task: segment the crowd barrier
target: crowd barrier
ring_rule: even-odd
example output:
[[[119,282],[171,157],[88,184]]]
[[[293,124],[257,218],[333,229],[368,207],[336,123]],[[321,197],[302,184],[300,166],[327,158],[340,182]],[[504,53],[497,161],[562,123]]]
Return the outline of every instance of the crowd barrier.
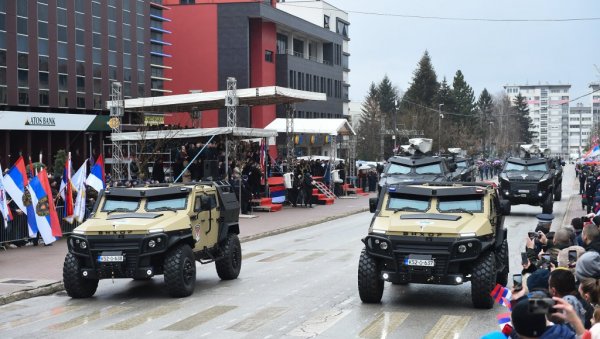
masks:
[[[14,220],[8,222],[7,228],[0,225],[0,245],[4,243],[9,243],[15,241],[30,239],[27,223],[27,216],[24,214],[13,213]],[[57,211],[63,236],[69,235],[75,228],[81,224],[75,220],[72,224],[63,219],[64,206],[57,206]],[[89,210],[86,209],[85,219],[89,216]],[[3,223],[0,218],[0,224]]]

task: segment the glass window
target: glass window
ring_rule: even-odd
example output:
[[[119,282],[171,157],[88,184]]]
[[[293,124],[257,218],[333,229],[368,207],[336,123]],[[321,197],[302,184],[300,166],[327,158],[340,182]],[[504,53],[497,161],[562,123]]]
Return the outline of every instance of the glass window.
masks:
[[[76,81],[77,91],[80,92],[85,92],[85,77],[79,76],[76,77]]]
[[[66,59],[58,59],[58,73],[62,73],[67,74],[68,72],[68,63]]]
[[[47,91],[39,91],[39,105],[42,106],[49,106],[49,92]]]
[[[547,167],[545,163],[540,164],[528,165],[527,167],[529,171],[540,171],[545,172],[547,171]]]
[[[82,30],[76,29],[76,44],[81,45],[85,45],[85,32]]]
[[[2,12],[6,13],[6,4],[7,0],[0,0],[0,12]]]
[[[81,46],[76,46],[76,59],[79,60],[85,60],[85,47]]]
[[[100,64],[93,64],[93,77],[98,78],[102,78],[102,65]]]
[[[122,38],[125,39],[131,39],[131,26],[129,25],[123,25],[122,32]]]
[[[139,55],[143,55],[145,54],[144,49],[144,44],[142,43],[138,43],[137,46],[137,54]]]
[[[6,14],[4,13],[0,13],[0,30],[5,31],[6,31]]]
[[[473,212],[479,212],[483,211],[483,202],[481,197],[477,196],[454,196],[450,197],[439,197],[438,205],[437,207],[440,212],[453,213],[451,212],[460,213],[464,213],[464,211]]]
[[[101,34],[94,33],[93,36],[93,47],[97,48],[101,48],[102,46],[102,39]]]
[[[130,24],[130,20],[131,12],[124,11],[123,14],[122,18],[123,24]]]
[[[324,28],[325,28],[329,29],[330,27],[330,17],[326,15],[324,15]]]
[[[79,29],[84,29],[85,27],[85,15],[82,13],[75,13],[75,27]]]
[[[386,174],[409,174],[411,171],[411,167],[402,165],[400,164],[391,163],[389,167],[387,169]]]
[[[48,5],[46,5],[38,3],[37,10],[38,8],[38,20],[44,21],[48,21]]]
[[[138,56],[137,59],[137,69],[143,71],[145,68],[145,61],[144,56]]]
[[[122,7],[124,11],[129,11],[131,7],[130,8],[130,4],[129,0],[122,0]]]
[[[129,54],[124,54],[123,57],[123,67],[127,68],[131,68],[131,55]]]
[[[102,61],[101,49],[97,48],[94,48],[92,51],[93,63],[95,63],[100,64]]]
[[[117,42],[115,37],[111,36],[109,36],[108,40],[109,42],[108,47],[110,51],[116,51],[117,49]]]
[[[146,211],[162,211],[176,209],[178,210],[185,209],[187,204],[187,196],[165,197],[163,197],[148,199],[146,206]]]
[[[109,65],[114,66],[118,65],[117,64],[117,53],[113,51],[109,51],[109,56],[108,61],[109,59]]]
[[[85,76],[85,63],[83,62],[78,62],[80,61],[76,62],[76,74],[79,76]]]
[[[124,82],[123,91],[123,96],[126,98],[130,98],[131,96],[131,82]]]
[[[131,41],[129,40],[124,39],[123,42],[123,53],[131,54]]]
[[[94,95],[93,98],[94,102],[93,103],[93,108],[96,109],[102,109],[102,96],[100,95]]]
[[[92,14],[96,16],[100,16],[101,14],[101,7],[100,3],[96,2],[92,2]]]
[[[38,36],[42,38],[48,38],[48,23],[46,22],[39,21],[38,24]]]
[[[101,19],[98,17],[93,17],[92,20],[92,26],[93,32],[97,33],[101,33]]]
[[[109,78],[112,80],[116,80],[117,78],[117,68],[114,66],[109,66]]]
[[[49,41],[46,39],[38,39],[38,54],[41,55],[49,55]]]
[[[145,84],[143,83],[138,83],[138,96],[146,96],[145,93]]]
[[[6,68],[4,67],[0,67],[0,85],[5,85],[7,84],[6,73]]]
[[[67,24],[67,13],[66,9],[63,9],[57,8],[57,24],[66,26]]]
[[[265,61],[268,62],[273,62],[274,60],[273,55],[273,51],[267,50],[265,50]]]
[[[525,170],[525,166],[520,164],[510,163],[512,162],[507,162],[505,166],[504,171],[523,171]]]
[[[114,21],[110,21],[109,19],[108,24],[108,34],[114,36],[116,36],[116,22]]]
[[[58,46],[57,56],[60,58],[65,58],[65,59],[69,57],[68,48],[67,44],[65,43],[60,43],[59,41]]]
[[[90,1],[86,0],[76,0],[75,3],[75,11],[85,13],[86,6],[85,3]]]
[[[139,200],[130,198],[122,197],[112,196],[106,198],[101,210],[103,212],[133,212],[137,210],[139,205]]]
[[[29,90],[27,89],[19,89],[18,93],[19,105],[29,105]]]
[[[30,68],[28,66],[28,54],[24,53],[18,53],[18,65],[17,63],[18,68],[26,69]]]
[[[27,18],[19,17],[17,17],[17,33],[20,34],[26,35],[28,34]]]
[[[111,6],[109,6],[108,9],[108,19],[114,21],[116,21],[117,16],[116,13],[116,8]]]
[[[49,73],[45,72],[39,72],[39,88],[42,89],[49,89]]]
[[[84,108],[86,107],[85,102],[85,95],[78,94],[76,98],[77,98],[77,108]]]
[[[67,0],[57,0],[57,7],[66,8],[67,6]]]
[[[442,170],[440,164],[433,164],[429,165],[421,166],[415,168],[415,173],[418,174],[442,174]]]
[[[136,30],[137,41],[139,42],[143,42],[144,40],[144,28],[138,27]]]
[[[138,82],[145,82],[145,72],[142,70],[138,70],[137,74],[137,78]]]
[[[96,93],[102,93],[102,79],[100,78],[94,78],[93,81],[93,92]]]
[[[427,211],[429,208],[429,197],[425,196],[421,196],[401,194],[390,194],[389,197],[387,209],[396,210],[418,211],[423,212]]]
[[[68,93],[66,92],[59,92],[58,97],[58,102],[59,100],[58,106],[61,107],[68,107]]]
[[[28,15],[28,5],[29,1],[16,1],[17,7],[17,15],[20,16],[27,17]]]
[[[131,81],[132,79],[132,73],[130,68],[124,68],[123,71],[123,77],[124,81]]]
[[[17,51],[22,52],[28,52],[28,37],[26,36],[21,35],[17,35]]]
[[[57,26],[57,39],[58,41],[67,42],[67,27],[63,26]]]
[[[0,87],[0,103],[5,104],[7,103],[7,87]]]
[[[61,90],[68,90],[68,76],[65,74],[58,74],[58,89]]]

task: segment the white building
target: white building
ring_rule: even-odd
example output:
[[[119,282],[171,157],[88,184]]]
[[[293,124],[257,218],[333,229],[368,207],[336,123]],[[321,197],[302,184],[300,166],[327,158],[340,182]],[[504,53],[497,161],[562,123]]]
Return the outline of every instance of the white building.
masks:
[[[590,106],[592,110],[593,126],[596,131],[598,130],[598,126],[600,121],[600,82],[594,82],[589,85],[592,91],[598,91],[591,95],[591,99]],[[598,136],[597,134],[596,137]]]
[[[569,155],[570,159],[576,159],[580,157],[582,153],[586,151],[588,142],[593,126],[593,119],[591,107],[586,107],[581,103],[579,103],[575,106],[570,108],[569,117],[569,124],[568,131],[569,135],[568,139]]]
[[[344,98],[343,111],[344,116],[347,118],[349,113],[349,89],[350,85],[349,80],[349,59],[350,55],[349,50],[349,25],[348,14],[324,1],[316,0],[278,0],[277,9],[284,11],[311,23],[325,28],[343,36],[343,43],[341,53],[341,62],[343,69],[342,96]],[[314,54],[319,56],[319,51]],[[306,54],[310,55],[310,51]]]
[[[569,147],[569,93],[571,85],[567,84],[540,84],[536,85],[505,85],[504,88],[511,101],[520,93],[528,101],[530,116],[532,120],[532,128],[530,129],[534,135],[531,141],[543,148],[549,148],[552,154],[566,158],[570,154]]]

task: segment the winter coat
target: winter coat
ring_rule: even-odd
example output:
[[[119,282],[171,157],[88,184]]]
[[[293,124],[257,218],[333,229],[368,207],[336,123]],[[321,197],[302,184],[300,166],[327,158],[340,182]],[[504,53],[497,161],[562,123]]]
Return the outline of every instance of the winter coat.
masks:
[[[538,338],[543,339],[554,339],[558,338],[565,339],[576,339],[577,337],[575,333],[571,329],[568,325],[564,324],[554,324],[556,325],[549,326],[543,334]]]

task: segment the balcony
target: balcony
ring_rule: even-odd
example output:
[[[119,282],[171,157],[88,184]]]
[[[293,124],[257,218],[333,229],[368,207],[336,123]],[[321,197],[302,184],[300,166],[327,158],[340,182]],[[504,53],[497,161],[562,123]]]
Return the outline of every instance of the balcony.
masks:
[[[333,61],[326,60],[312,56],[307,58],[304,53],[293,51],[295,50],[289,50],[289,49],[284,52],[286,53],[281,53],[284,51],[277,51],[277,57],[286,55],[307,60],[321,64],[328,65],[333,65]]]

